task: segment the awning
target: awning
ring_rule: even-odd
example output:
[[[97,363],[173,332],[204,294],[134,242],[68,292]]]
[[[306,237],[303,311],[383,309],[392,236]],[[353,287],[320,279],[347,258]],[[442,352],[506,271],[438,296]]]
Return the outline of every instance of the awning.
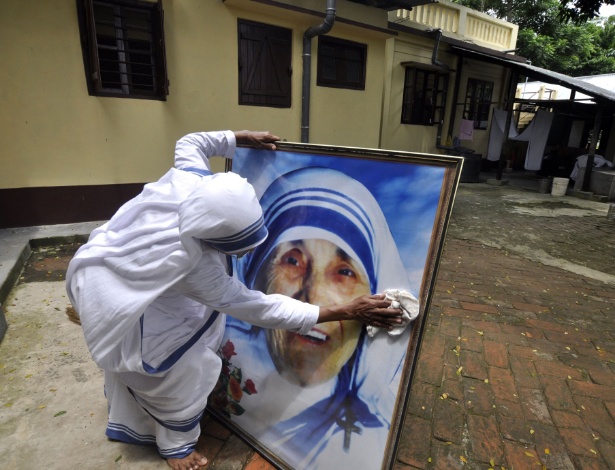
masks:
[[[560,85],[575,91],[580,92],[593,98],[595,102],[604,106],[610,110],[615,110],[615,92],[606,89],[580,79],[572,77],[528,64],[518,60],[520,56],[512,56],[508,58],[500,52],[496,54],[487,53],[478,50],[474,47],[463,45],[451,44],[451,41],[445,41],[449,42],[451,49],[457,52],[462,56],[481,61],[497,64],[516,70],[522,75],[530,77],[534,80],[542,81],[551,84]]]

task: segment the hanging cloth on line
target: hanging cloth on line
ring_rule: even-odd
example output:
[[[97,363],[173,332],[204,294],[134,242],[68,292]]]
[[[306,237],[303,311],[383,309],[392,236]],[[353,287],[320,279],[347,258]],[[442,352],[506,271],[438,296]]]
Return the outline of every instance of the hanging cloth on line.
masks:
[[[538,110],[534,118],[525,130],[520,134],[511,120],[508,136],[509,140],[524,141],[528,142],[525,161],[523,169],[536,171],[541,169],[542,162],[547,141],[553,118],[553,113],[541,110]],[[507,111],[494,109],[490,134],[487,159],[491,161],[499,161],[501,150],[504,140],[504,131]]]

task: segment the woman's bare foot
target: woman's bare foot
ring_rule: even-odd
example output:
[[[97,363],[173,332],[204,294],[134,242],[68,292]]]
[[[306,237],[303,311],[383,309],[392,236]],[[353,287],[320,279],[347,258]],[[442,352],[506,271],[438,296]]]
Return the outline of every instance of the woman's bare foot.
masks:
[[[181,459],[175,459],[171,458],[167,460],[168,465],[174,470],[198,470],[204,467],[208,464],[208,460],[204,456],[194,450],[191,454]]]

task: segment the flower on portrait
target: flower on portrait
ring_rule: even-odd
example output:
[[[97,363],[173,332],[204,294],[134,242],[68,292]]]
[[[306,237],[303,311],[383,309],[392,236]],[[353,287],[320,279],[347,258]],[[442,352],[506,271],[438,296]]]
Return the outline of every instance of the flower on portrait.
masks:
[[[243,391],[249,395],[256,394],[257,392],[254,382],[250,379],[247,379],[244,384]]]
[[[241,400],[243,393],[240,382],[233,376],[231,375],[229,379],[228,390],[228,394],[231,398],[233,400],[237,402]]]
[[[230,360],[232,356],[236,355],[234,344],[229,340],[227,340],[227,341],[220,349],[222,355],[226,360]]]

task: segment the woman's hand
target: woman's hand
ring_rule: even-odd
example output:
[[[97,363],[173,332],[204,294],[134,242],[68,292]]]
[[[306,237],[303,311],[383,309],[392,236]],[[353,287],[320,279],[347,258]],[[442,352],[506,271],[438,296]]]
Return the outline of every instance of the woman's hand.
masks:
[[[275,150],[276,148],[274,142],[281,140],[279,137],[274,135],[267,131],[254,131],[244,130],[242,131],[234,131],[235,136],[238,144],[247,145],[252,147],[270,150]]]
[[[322,323],[332,321],[351,320],[360,321],[368,325],[383,328],[390,329],[402,323],[402,309],[389,308],[392,302],[386,299],[384,294],[366,295],[358,297],[345,304],[326,307],[320,307],[319,319],[317,323]]]

